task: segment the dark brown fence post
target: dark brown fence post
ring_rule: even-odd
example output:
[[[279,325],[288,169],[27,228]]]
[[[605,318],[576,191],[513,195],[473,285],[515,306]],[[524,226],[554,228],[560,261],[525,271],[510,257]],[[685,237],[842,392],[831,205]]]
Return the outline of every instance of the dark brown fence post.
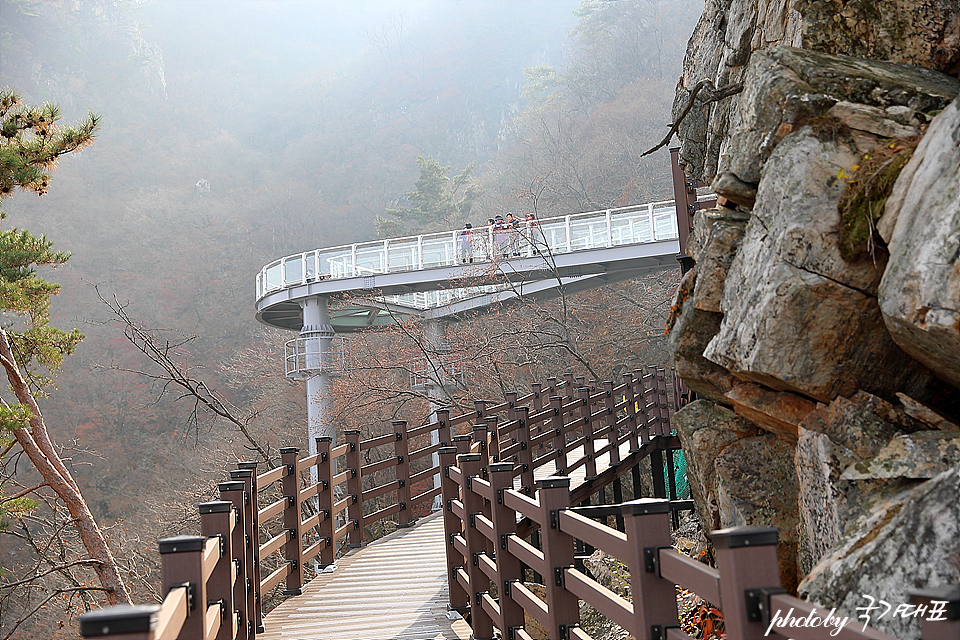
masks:
[[[489,591],[489,580],[479,564],[479,557],[485,551],[487,542],[482,533],[475,528],[475,517],[484,512],[484,499],[472,490],[472,480],[479,476],[484,459],[480,453],[460,454],[457,458],[463,481],[463,494],[462,499],[465,515],[464,532],[467,549],[466,567],[469,579],[469,596],[472,633],[473,640],[492,640],[494,637],[492,619],[482,606],[482,594]]]
[[[486,415],[486,401],[476,400],[474,402],[474,408],[477,414],[475,422],[480,423]]]
[[[913,591],[909,593],[911,604],[925,607],[926,617],[922,616],[921,629],[921,639],[926,640],[955,640],[960,637],[960,587],[942,587],[940,588]]]
[[[490,415],[483,417],[487,435],[485,442],[488,443],[484,449],[485,461],[483,465],[485,467],[490,462],[496,462],[500,461],[500,436],[499,417],[495,415],[491,416]]]
[[[251,568],[251,577],[254,593],[256,618],[253,622],[258,633],[264,633],[261,591],[260,586],[261,578],[261,565],[259,539],[259,518],[258,513],[259,509],[257,477],[258,461],[253,461],[238,462],[238,469],[243,470],[249,470],[251,474],[251,483],[249,491],[251,503],[252,531],[256,532],[252,546],[253,552],[253,564]]]
[[[595,431],[593,422],[590,395],[590,389],[586,387],[581,387],[577,389],[580,402],[578,412],[583,421],[583,426],[582,431],[584,438],[583,452],[586,459],[585,472],[587,481],[594,480],[597,476],[596,459],[595,453],[594,436]]]
[[[189,638],[203,638],[205,634],[207,599],[207,587],[202,576],[202,561],[205,539],[201,536],[192,536],[183,535],[162,539],[158,543],[162,566],[162,593],[165,595],[175,588],[188,584],[189,599],[188,606],[189,614],[182,627],[180,637]]]
[[[545,382],[547,388],[546,390],[548,398],[556,394],[556,390],[558,382],[557,377],[549,377]]]
[[[237,615],[239,628],[238,637],[252,638],[256,628],[257,615],[255,595],[258,585],[254,585],[253,568],[248,560],[254,558],[252,546],[259,547],[258,537],[249,537],[248,526],[252,530],[253,521],[251,500],[246,488],[246,483],[242,481],[231,481],[218,484],[221,500],[230,502],[236,511],[237,518],[231,543],[232,554],[237,568],[237,577],[234,585],[233,600]]]
[[[602,384],[604,395],[604,422],[607,429],[607,438],[610,443],[614,445],[610,455],[611,466],[617,466],[620,462],[619,439],[619,430],[617,426],[617,419],[615,409],[614,386],[613,381],[604,381]]]
[[[664,435],[671,435],[671,411],[669,403],[665,368],[657,368],[658,403],[660,410],[661,419],[660,426],[660,433]]]
[[[665,627],[677,625],[678,618],[675,585],[659,577],[658,560],[658,550],[662,547],[669,548],[671,544],[670,517],[670,506],[667,500],[641,499],[624,504],[621,509],[631,557],[625,559],[630,572],[634,607],[634,628],[630,631],[639,640],[651,640],[667,638]]]
[[[634,394],[639,406],[639,416],[641,441],[645,443],[649,441],[652,433],[651,428],[651,422],[653,418],[650,412],[650,406],[648,402],[648,398],[650,389],[648,382],[642,369],[634,370]]]
[[[520,467],[520,476],[521,480],[520,485],[523,491],[529,495],[533,495],[534,485],[533,452],[530,446],[531,432],[529,421],[529,407],[518,407],[516,415],[518,422],[518,427],[517,431],[520,450],[517,455],[517,462]]]
[[[487,423],[482,424],[474,424],[472,428],[472,437],[471,452],[475,449],[477,444],[479,449],[478,453],[481,455],[481,467],[486,467],[489,461],[488,450],[488,445],[489,437]]]
[[[450,446],[452,443],[452,436],[450,418],[450,409],[438,409],[436,412],[438,424],[438,439],[442,446]]]
[[[411,526],[411,511],[408,507],[410,502],[410,489],[409,452],[406,421],[397,420],[392,422],[395,437],[396,475],[399,485],[397,492],[397,498],[400,510],[398,514],[398,528],[404,528]]]
[[[777,588],[781,587],[777,556],[778,529],[770,527],[736,527],[711,532],[710,537],[716,550],[717,568],[720,575],[720,607],[723,614],[727,637],[745,640],[758,640],[765,637],[766,628],[762,621],[762,614],[758,608],[752,613],[748,613],[747,590],[755,592],[759,595],[761,589]]]
[[[531,404],[535,413],[542,411],[543,408],[542,383],[532,383],[531,386],[533,396],[531,400]]]
[[[352,521],[354,528],[349,533],[349,538],[348,548],[359,548],[363,541],[363,510],[360,447],[360,430],[345,430],[344,437],[349,446],[346,454],[347,474],[347,489],[352,501],[347,505],[348,518]]]
[[[570,497],[569,493],[570,481],[569,477],[552,477],[540,481],[539,498],[543,521],[550,526],[541,527],[542,539],[542,548],[546,573],[543,577],[547,600],[547,622],[546,627],[550,638],[568,638],[568,628],[579,625],[579,610],[577,597],[564,588],[564,568],[574,567],[574,539],[559,529],[559,511],[570,507]]]
[[[626,423],[629,434],[630,450],[631,453],[635,452],[640,448],[639,439],[639,429],[637,417],[637,408],[634,393],[634,374],[626,373],[622,375],[622,380],[624,387],[625,412],[627,417]]]
[[[247,519],[243,524],[245,534],[251,542],[246,551],[246,559],[251,586],[248,595],[250,611],[250,622],[258,631],[263,628],[260,601],[259,537],[258,518],[258,503],[256,489],[255,469],[246,468],[229,471],[231,480],[243,482],[248,502],[250,507]]]
[[[330,455],[333,437],[315,437],[316,449],[318,454],[316,466],[318,489],[318,497],[317,504],[320,517],[318,528],[320,538],[325,544],[318,557],[320,566],[325,567],[334,563],[336,550],[333,542],[334,528],[333,510],[334,506],[334,495],[332,483],[333,471],[333,461]]]
[[[563,398],[559,396],[550,396],[550,406],[552,410],[551,423],[551,427],[554,431],[554,447],[556,455],[556,475],[561,476],[566,475],[567,462],[565,450],[566,438],[564,431],[563,411],[562,410]]]
[[[199,504],[201,535],[207,537],[219,536],[221,543],[221,557],[209,578],[207,586],[209,601],[214,602],[220,601],[221,607],[221,624],[215,638],[219,640],[233,640],[236,636],[237,617],[233,603],[232,571],[233,567],[231,542],[232,538],[231,534],[235,516],[232,504],[226,501],[214,501]]]
[[[473,439],[472,433],[468,435],[466,434],[453,437],[453,444],[456,448],[458,454],[462,454],[469,453]]]
[[[449,469],[456,466],[458,451],[456,447],[442,447],[438,452],[440,460],[444,527],[446,544],[445,550],[448,573],[448,589],[451,609],[465,615],[469,602],[469,596],[457,579],[457,569],[463,565],[463,558],[454,546],[454,536],[463,534],[463,523],[453,511],[453,502],[460,499],[459,486],[450,476]]]
[[[142,605],[130,606],[121,605],[89,611],[78,616],[81,638],[108,638],[112,640],[154,640],[155,634],[153,630],[156,625],[161,607],[157,605]]]
[[[514,637],[514,630],[524,624],[524,612],[522,607],[511,598],[511,586],[516,581],[522,581],[522,566],[519,560],[507,551],[508,536],[516,532],[516,513],[504,505],[504,492],[513,487],[513,466],[510,462],[489,465],[489,478],[495,499],[492,504],[491,518],[493,522],[496,535],[496,560],[498,580],[497,586],[502,624],[501,631],[504,637]]]
[[[299,485],[299,449],[295,447],[285,447],[280,449],[281,463],[287,466],[287,471],[281,480],[283,495],[288,501],[283,513],[283,525],[288,533],[288,539],[284,546],[284,554],[290,570],[286,578],[284,595],[302,595],[302,541],[300,529],[301,515],[301,509]]]

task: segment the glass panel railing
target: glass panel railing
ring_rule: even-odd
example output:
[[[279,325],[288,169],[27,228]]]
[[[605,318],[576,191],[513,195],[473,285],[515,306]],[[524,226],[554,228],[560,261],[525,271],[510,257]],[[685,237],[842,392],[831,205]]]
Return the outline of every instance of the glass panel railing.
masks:
[[[419,268],[418,264],[419,242],[415,240],[395,241],[391,241],[389,245],[388,254],[388,267],[390,272],[399,271],[405,271]]]
[[[257,276],[257,299],[275,290],[320,278],[342,278],[366,276],[382,273],[452,265],[464,258],[482,262],[504,257],[533,256],[538,252],[559,254],[572,251],[650,242],[677,238],[677,231],[673,201],[654,203],[538,220],[536,226],[510,230],[494,231],[487,227],[474,228],[472,241],[465,247],[460,235],[460,230],[357,244],[312,251],[287,257],[269,264]],[[701,201],[713,196],[701,196]]]
[[[281,264],[278,262],[267,267],[265,270],[266,291],[270,291],[282,288],[282,269]]]
[[[441,236],[433,235],[423,236],[422,242],[423,244],[423,268],[432,268],[454,264],[456,259],[456,255],[453,238],[450,234],[444,234]]]
[[[295,256],[293,257],[285,258],[283,263],[284,267],[284,286],[289,286],[295,284],[301,284],[304,280],[304,263],[303,256]]]

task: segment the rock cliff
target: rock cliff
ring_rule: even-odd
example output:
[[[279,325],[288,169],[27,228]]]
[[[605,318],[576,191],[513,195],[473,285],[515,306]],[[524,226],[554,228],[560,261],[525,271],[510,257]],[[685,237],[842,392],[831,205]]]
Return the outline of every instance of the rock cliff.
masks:
[[[681,164],[687,174],[713,186],[721,206],[696,213],[686,253],[696,262],[679,286],[670,338],[678,372],[700,399],[677,414],[676,425],[689,459],[688,473],[705,530],[745,524],[776,526],[781,530],[780,569],[784,586],[856,619],[861,593],[904,604],[911,589],[955,585],[960,581],[960,312],[960,7],[955,0],[709,0],[691,39],[675,104],[681,142]],[[917,621],[887,618],[875,626],[899,638],[919,638]]]

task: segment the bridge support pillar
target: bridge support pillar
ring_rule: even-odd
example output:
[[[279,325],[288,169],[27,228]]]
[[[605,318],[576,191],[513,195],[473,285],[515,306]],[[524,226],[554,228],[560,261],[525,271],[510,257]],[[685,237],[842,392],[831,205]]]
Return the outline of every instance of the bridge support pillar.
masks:
[[[330,418],[330,409],[331,403],[329,383],[334,364],[332,360],[331,344],[336,334],[330,324],[327,296],[316,296],[302,300],[300,304],[303,310],[303,327],[300,333],[300,338],[305,340],[304,352],[306,352],[305,363],[307,370],[318,372],[307,379],[308,429],[308,440],[310,448],[310,455],[316,454],[316,439],[323,437],[334,438],[334,431]]]

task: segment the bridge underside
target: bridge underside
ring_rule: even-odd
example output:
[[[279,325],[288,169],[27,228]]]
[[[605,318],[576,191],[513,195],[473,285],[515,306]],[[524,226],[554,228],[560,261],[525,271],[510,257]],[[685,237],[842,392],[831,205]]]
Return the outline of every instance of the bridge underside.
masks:
[[[328,296],[333,303],[330,318],[334,331],[344,333],[393,324],[414,317],[429,319],[457,319],[464,314],[495,304],[521,299],[539,301],[598,287],[660,271],[677,268],[678,242],[674,240],[639,245],[590,250],[559,256],[520,258],[495,264],[471,264],[333,280],[317,280],[271,293],[258,302],[257,320],[270,326],[296,331],[303,327],[303,315],[300,300],[316,296]],[[388,301],[385,297],[438,291],[452,291],[491,286],[498,286],[501,290],[460,297],[455,293],[451,302],[430,309]]]

